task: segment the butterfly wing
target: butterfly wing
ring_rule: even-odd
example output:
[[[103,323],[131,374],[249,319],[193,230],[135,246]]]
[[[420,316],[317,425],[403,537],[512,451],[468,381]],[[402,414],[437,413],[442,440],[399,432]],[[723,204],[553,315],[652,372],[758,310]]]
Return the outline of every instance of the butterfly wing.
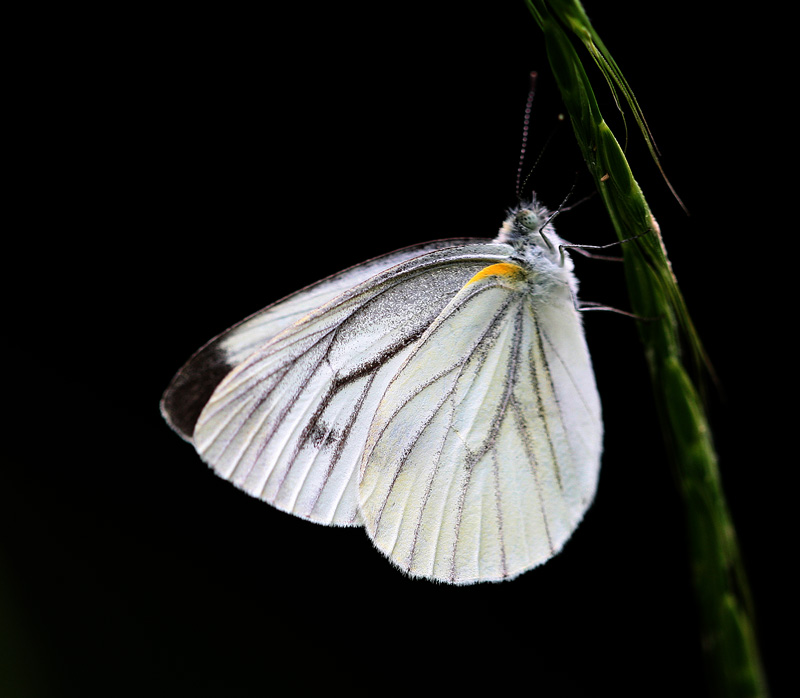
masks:
[[[455,297],[417,343],[385,391],[369,433],[361,469],[359,492],[362,518],[373,543],[397,565],[413,575],[456,583],[508,579],[547,560],[559,551],[579,523],[594,496],[598,479],[602,434],[599,398],[580,320],[566,286],[557,287],[545,304],[528,292],[522,267],[500,263],[476,276]]]
[[[343,292],[396,265],[431,251],[477,242],[469,239],[450,239],[425,243],[401,249],[352,267],[306,287],[276,302],[247,318],[210,341],[193,355],[175,376],[162,397],[161,410],[165,419],[182,438],[191,441],[198,416],[216,387],[224,377],[254,351],[306,314],[327,303]]]
[[[444,248],[406,260],[354,286],[292,324],[239,364],[219,383],[198,418],[192,439],[200,455],[217,473],[239,487],[285,511],[328,525],[359,525],[357,486],[357,473],[369,425],[385,387],[418,338],[471,276],[487,264],[508,257],[508,246],[483,244]]]

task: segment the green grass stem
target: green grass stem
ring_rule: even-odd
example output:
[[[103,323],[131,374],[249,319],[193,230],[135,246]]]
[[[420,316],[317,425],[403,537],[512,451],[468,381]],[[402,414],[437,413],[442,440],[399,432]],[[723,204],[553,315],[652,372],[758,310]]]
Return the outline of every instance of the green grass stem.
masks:
[[[582,154],[620,240],[636,239],[623,245],[627,285],[633,310],[638,316],[652,320],[637,322],[650,374],[657,408],[668,452],[676,467],[686,512],[689,551],[702,631],[702,643],[712,695],[748,698],[769,695],[756,640],[754,614],[733,523],[722,489],[719,469],[700,389],[700,377],[707,361],[671,267],[659,228],[634,177],[619,142],[603,118],[578,49],[599,68],[619,107],[627,105],[657,164],[658,152],[632,91],[577,0],[525,0],[545,36],[548,57]]]

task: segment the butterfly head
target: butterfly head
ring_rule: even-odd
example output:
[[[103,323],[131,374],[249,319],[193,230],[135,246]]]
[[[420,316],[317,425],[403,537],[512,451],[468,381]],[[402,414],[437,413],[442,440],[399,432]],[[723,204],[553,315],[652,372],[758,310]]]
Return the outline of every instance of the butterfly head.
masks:
[[[540,207],[538,208],[521,208],[517,210],[514,216],[514,223],[527,231],[538,232],[544,226],[547,221],[546,214],[548,212]]]
[[[517,253],[530,261],[534,258],[545,259],[561,267],[564,258],[559,247],[563,242],[556,233],[551,223],[552,214],[534,199],[510,210],[507,217],[499,231],[497,242],[509,244],[513,247]]]

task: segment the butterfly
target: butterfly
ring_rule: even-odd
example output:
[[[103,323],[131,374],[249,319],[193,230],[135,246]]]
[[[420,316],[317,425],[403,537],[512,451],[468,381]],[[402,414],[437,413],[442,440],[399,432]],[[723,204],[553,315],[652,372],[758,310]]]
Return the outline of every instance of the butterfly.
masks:
[[[177,373],[161,400],[162,415],[216,473],[249,494],[297,516],[328,526],[363,526],[374,545],[407,575],[456,584],[508,580],[548,560],[563,548],[594,499],[599,475],[603,430],[600,401],[576,299],[578,286],[564,241],[555,233],[549,212],[534,199],[511,210],[494,240],[447,239],[416,245],[364,262],[309,286],[261,310],[204,345]]]

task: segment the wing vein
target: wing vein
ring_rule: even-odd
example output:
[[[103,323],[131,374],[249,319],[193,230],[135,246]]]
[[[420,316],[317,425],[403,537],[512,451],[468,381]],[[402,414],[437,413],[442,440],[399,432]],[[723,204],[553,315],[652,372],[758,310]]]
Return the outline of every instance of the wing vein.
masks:
[[[554,467],[557,482],[560,490],[564,491],[559,460],[555,450],[547,412],[543,403],[540,377],[533,344],[532,344],[529,356],[529,360],[534,381],[534,391],[537,407],[537,413],[545,431],[546,439]],[[537,345],[542,358],[543,369],[547,382],[556,402],[562,427],[565,431],[564,421],[560,403],[553,382],[546,353],[544,349],[539,324],[534,314],[533,320]]]
[[[545,531],[551,553],[555,553],[549,529],[549,525],[543,502],[541,484],[539,479],[538,466],[532,446],[530,435],[527,430],[521,408],[517,401],[513,399],[512,406],[520,432],[523,436],[523,443],[530,463],[539,501],[539,506],[545,528]]]
[[[465,467],[469,473],[463,482],[459,496],[454,540],[451,555],[451,566],[450,575],[451,579],[455,579],[456,556],[460,537],[463,514],[463,503],[474,467],[495,445],[498,434],[513,396],[519,364],[519,357],[523,334],[522,327],[522,305],[515,314],[511,350],[509,354],[507,371],[504,378],[503,394],[493,419],[491,429],[482,443],[480,452],[474,453],[469,453]],[[498,337],[493,331],[504,317],[506,311],[514,299],[513,295],[505,302],[500,311],[498,311],[481,339],[481,343],[488,337],[491,344],[497,341]]]
[[[502,574],[504,578],[508,576],[508,569],[506,556],[502,509],[502,504],[499,469],[496,449],[492,449],[492,460],[495,495],[496,514],[498,527],[500,550]]]
[[[266,436],[260,440],[260,444],[245,478],[249,477],[276,433],[296,403],[298,398],[309,383],[315,376],[326,359],[332,338],[323,354],[316,362],[304,378],[300,380],[293,393],[289,395],[287,401],[277,414],[274,423]],[[264,424],[268,417],[274,413],[271,408],[264,415],[260,421],[258,428],[251,431],[248,447],[254,437]],[[276,388],[277,384],[257,400],[251,415],[264,403]],[[269,481],[274,471],[274,466],[278,461],[285,448],[285,442],[273,461],[273,465],[265,483]],[[296,357],[287,362],[286,367],[287,373],[296,363]],[[320,342],[315,342],[315,346]],[[245,453],[241,450],[240,454]]]
[[[373,372],[369,377],[363,389],[360,394],[355,406],[351,413],[345,426],[342,431],[342,436],[337,442],[335,450],[331,457],[321,484],[318,488],[311,506],[312,512],[317,505],[324,489],[327,485],[333,472],[338,464],[347,442],[349,440],[352,428],[356,421],[360,413],[367,395],[370,390],[375,378],[376,372]],[[321,451],[320,449],[315,457],[314,462]]]
[[[375,530],[379,526],[386,505],[393,491],[397,480],[404,466],[420,437],[436,416],[455,388],[453,386],[440,400],[432,412],[422,423],[408,445],[399,456],[397,465],[387,492],[377,511],[375,519]],[[439,373],[422,387],[414,391],[414,395],[402,404],[408,404],[414,396],[418,395],[426,388],[456,369],[459,365],[455,365]],[[391,420],[389,420],[381,431],[381,436]],[[430,483],[426,494],[429,494]],[[438,462],[439,453],[436,457]]]

